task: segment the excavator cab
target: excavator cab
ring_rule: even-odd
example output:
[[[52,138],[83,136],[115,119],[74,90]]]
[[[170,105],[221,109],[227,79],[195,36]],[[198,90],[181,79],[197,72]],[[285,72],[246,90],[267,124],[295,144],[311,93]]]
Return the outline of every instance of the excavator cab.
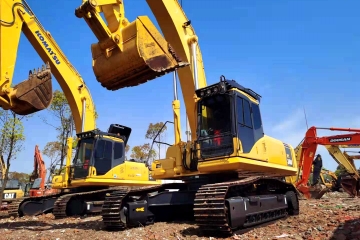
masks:
[[[131,128],[116,124],[112,124],[107,132],[103,132],[96,130],[76,134],[79,139],[75,156],[73,160],[72,171],[71,175],[73,179],[78,179],[85,178],[89,176],[95,176],[104,175],[116,166],[119,165],[125,161],[125,147],[131,132]]]
[[[225,169],[229,171],[238,172],[242,171],[258,173],[260,167],[252,162],[261,161],[277,164],[285,167],[277,169],[275,173],[273,168],[262,168],[267,173],[288,176],[296,175],[296,160],[294,152],[291,146],[278,140],[265,135],[263,128],[260,111],[259,103],[261,96],[252,90],[244,87],[233,80],[227,80],[221,75],[220,82],[196,90],[198,123],[197,128],[197,137],[195,141],[194,148],[188,150],[193,152],[184,160],[181,154],[179,157],[182,161],[186,170],[204,172],[216,172]],[[168,157],[165,159],[157,160],[152,163],[152,171],[151,173],[154,178],[168,179],[176,175],[176,166],[172,158]],[[280,149],[277,151],[266,151],[266,149]],[[253,159],[257,161],[250,162],[249,159]]]
[[[184,67],[190,64],[182,61],[171,46],[163,37],[151,21],[147,16],[138,16],[135,21],[130,23],[124,16],[123,3],[119,2],[110,6],[102,7],[100,2],[98,6],[95,1],[84,1],[83,5],[76,9],[75,14],[78,18],[84,18],[100,42],[91,45],[92,56],[93,60],[93,70],[96,77],[103,87],[109,90],[117,90],[126,87],[136,86],[161,76],[178,68]],[[98,10],[103,12],[108,24],[103,20]]]
[[[250,89],[245,88],[234,81],[227,80],[222,76],[220,83],[214,84],[196,91],[197,96],[201,99],[198,102],[199,132],[198,142],[200,146],[200,154],[202,159],[218,157],[229,156],[234,153],[234,144],[233,137],[237,136],[241,142],[243,153],[249,153],[256,142],[263,137],[263,130],[261,122],[260,111],[258,104],[249,98],[259,100],[261,97]],[[236,114],[233,113],[235,109]]]

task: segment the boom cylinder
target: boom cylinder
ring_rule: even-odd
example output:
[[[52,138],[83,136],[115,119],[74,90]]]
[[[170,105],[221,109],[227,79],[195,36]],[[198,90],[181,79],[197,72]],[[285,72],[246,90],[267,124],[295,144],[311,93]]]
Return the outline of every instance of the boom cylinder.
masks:
[[[173,74],[173,81],[174,95],[174,99],[172,104],[174,115],[174,128],[175,144],[179,144],[181,141],[181,133],[180,114],[180,102],[178,99],[177,86],[176,69]]]
[[[192,42],[191,45],[191,49],[193,60],[193,67],[194,77],[195,85],[195,89],[196,91],[199,87],[198,74],[197,67],[197,63],[196,46],[197,43],[196,42]]]
[[[86,100],[84,97],[82,104],[83,104],[82,109],[82,132],[84,132],[85,122],[86,113],[85,115],[86,112]]]

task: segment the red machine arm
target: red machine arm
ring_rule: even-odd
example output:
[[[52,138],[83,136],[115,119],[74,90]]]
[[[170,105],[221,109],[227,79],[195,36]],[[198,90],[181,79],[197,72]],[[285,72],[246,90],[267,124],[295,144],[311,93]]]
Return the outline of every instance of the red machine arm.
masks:
[[[38,145],[35,146],[34,163],[34,170],[30,178],[30,180],[31,182],[38,178],[41,178],[40,189],[42,189],[42,191],[45,187],[46,169],[44,161],[43,161],[41,153],[38,147]]]
[[[356,147],[360,146],[360,129],[342,128],[318,128],[314,127],[309,128],[307,132],[304,140],[302,144],[301,156],[300,157],[299,167],[302,171],[302,175],[300,180],[296,183],[296,187],[302,192],[306,195],[308,191],[307,183],[310,175],[313,161],[318,145],[344,147]],[[344,131],[355,132],[357,133],[352,133],[340,135],[336,135],[323,137],[317,137],[317,129],[324,129],[334,131]],[[342,162],[343,159],[337,159],[344,165],[349,165],[348,162]]]

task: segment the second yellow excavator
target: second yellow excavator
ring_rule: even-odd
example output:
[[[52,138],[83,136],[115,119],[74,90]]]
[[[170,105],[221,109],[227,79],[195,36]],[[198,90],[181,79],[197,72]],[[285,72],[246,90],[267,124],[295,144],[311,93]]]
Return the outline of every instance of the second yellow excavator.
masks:
[[[246,227],[277,219],[287,215],[295,215],[299,213],[299,205],[295,187],[283,179],[287,176],[297,175],[297,168],[294,149],[289,145],[264,134],[259,105],[261,96],[252,90],[222,76],[217,83],[207,86],[203,63],[197,37],[178,0],[146,0],[154,14],[168,44],[164,44],[163,38],[147,16],[140,16],[130,23],[125,17],[123,1],[111,0],[85,1],[75,12],[76,16],[84,19],[99,41],[92,44],[93,68],[96,77],[103,87],[112,90],[138,85],[170,71],[176,62],[160,61],[152,62],[156,58],[149,58],[149,54],[155,53],[159,56],[166,56],[169,51],[174,53],[178,60],[184,62],[177,70],[190,126],[191,138],[188,142],[181,141],[180,114],[180,103],[177,97],[176,77],[174,77],[174,99],[173,104],[175,132],[175,143],[168,148],[165,159],[155,160],[151,165],[151,174],[154,179],[183,179],[183,183],[171,184],[139,189],[129,189],[118,187],[106,196],[102,212],[103,222],[108,229],[121,229],[149,224],[155,221],[188,216],[194,218],[202,230],[228,234],[241,227]],[[102,19],[100,12],[105,17],[106,22]]]
[[[17,199],[24,197],[24,191],[21,187],[21,185],[18,179],[8,179],[5,188],[4,187],[4,192],[2,192],[3,197],[2,204],[0,207],[0,210],[7,210],[10,203]],[[4,160],[2,155],[0,153],[0,189],[3,187],[5,175],[7,170],[7,167]]]
[[[26,2],[18,0],[0,0],[0,14],[1,18],[0,33],[0,84],[2,88],[0,92],[0,105],[5,109],[10,109],[19,114],[27,115],[44,109],[51,103],[52,95],[51,73],[54,75],[63,91],[70,106],[75,125],[78,141],[75,157],[71,162],[72,138],[68,138],[68,151],[64,174],[53,176],[52,183],[52,188],[61,190],[60,193],[36,197],[30,197],[15,201],[8,207],[10,216],[34,215],[52,211],[57,218],[72,215],[79,215],[99,213],[106,193],[110,186],[125,186],[136,187],[154,185],[158,185],[162,182],[149,180],[149,169],[142,163],[125,161],[125,147],[131,132],[131,128],[117,124],[111,124],[109,129],[106,133],[95,128],[95,108],[89,90],[80,75],[66,57],[48,31],[46,31]],[[17,85],[13,88],[10,87],[13,75],[20,35],[22,31],[26,37],[44,62],[47,62],[47,67],[41,70],[31,72],[28,80]]]

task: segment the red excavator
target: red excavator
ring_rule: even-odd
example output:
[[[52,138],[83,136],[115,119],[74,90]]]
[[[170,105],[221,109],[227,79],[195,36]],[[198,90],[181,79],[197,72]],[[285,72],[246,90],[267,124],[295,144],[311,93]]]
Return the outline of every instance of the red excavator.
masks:
[[[309,128],[301,145],[301,149],[299,165],[301,176],[295,185],[300,192],[307,198],[311,198],[313,190],[315,193],[317,189],[313,189],[313,186],[308,186],[308,182],[310,175],[313,161],[318,145],[322,145],[326,148],[337,163],[343,165],[345,168],[347,173],[340,178],[342,188],[349,194],[353,196],[359,196],[359,186],[360,176],[355,166],[353,158],[349,157],[342,152],[340,148],[360,148],[360,129],[344,128],[321,128],[313,126],[314,127]],[[354,132],[348,134],[336,135],[321,137],[317,137],[317,129],[336,131],[341,131]]]
[[[32,197],[36,196],[40,196],[57,193],[58,191],[57,189],[53,189],[46,187],[45,186],[46,173],[47,173],[45,165],[45,162],[44,162],[40,151],[38,147],[38,145],[35,146],[34,163],[34,169],[29,179],[30,183],[27,187],[30,190],[26,189],[25,192],[27,193],[28,191],[28,196]]]

